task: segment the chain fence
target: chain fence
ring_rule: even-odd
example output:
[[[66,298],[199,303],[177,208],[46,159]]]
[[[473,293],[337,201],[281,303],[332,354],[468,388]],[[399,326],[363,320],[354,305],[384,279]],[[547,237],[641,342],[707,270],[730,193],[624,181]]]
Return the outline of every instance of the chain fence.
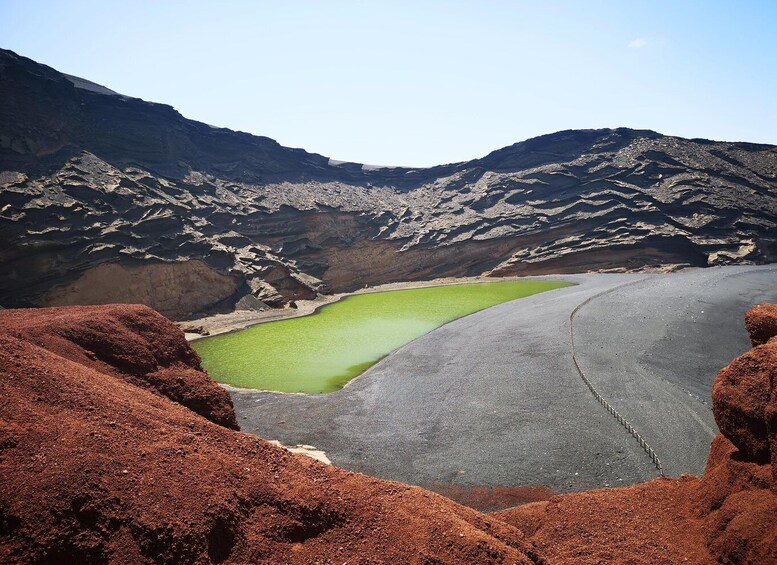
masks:
[[[573,363],[578,374],[584,383],[596,399],[632,436],[649,457],[661,476],[664,476],[663,467],[659,458],[654,450],[628,420],[624,417],[599,393],[583,371],[578,362],[576,355],[574,339],[574,316],[580,309],[594,299],[629,285],[642,282],[643,278],[634,282],[612,288],[592,296],[579,304],[573,309],[569,316],[569,323],[570,343]]]

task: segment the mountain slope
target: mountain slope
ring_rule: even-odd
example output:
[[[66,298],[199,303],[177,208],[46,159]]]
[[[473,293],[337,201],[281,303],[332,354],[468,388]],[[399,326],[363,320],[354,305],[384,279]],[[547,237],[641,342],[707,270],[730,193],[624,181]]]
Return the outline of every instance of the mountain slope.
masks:
[[[631,129],[564,131],[524,141],[472,161],[423,169],[367,167],[281,146],[271,139],[213,127],[184,118],[170,107],[123,96],[93,83],[65,75],[8,51],[0,52],[0,236],[6,243],[0,251],[2,306],[49,305],[129,301],[145,303],[177,318],[212,308],[231,308],[241,297],[252,296],[274,304],[332,289],[341,290],[390,281],[479,274],[505,275],[686,265],[703,266],[732,262],[772,262],[777,254],[777,149],[773,146],[683,139]]]

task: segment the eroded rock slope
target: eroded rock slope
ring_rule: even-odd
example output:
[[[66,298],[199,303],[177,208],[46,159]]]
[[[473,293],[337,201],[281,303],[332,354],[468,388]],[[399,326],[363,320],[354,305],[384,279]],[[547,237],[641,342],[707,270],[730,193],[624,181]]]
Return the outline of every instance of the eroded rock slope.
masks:
[[[631,129],[565,131],[524,141],[472,161],[422,169],[374,167],[332,161],[326,157],[280,146],[270,139],[213,127],[186,119],[169,106],[126,97],[84,80],[65,75],[8,51],[0,51],[0,277],[0,294],[4,306],[123,302],[143,302],[177,318],[215,307],[232,308],[241,297],[254,297],[243,304],[278,304],[331,289],[342,290],[391,281],[478,274],[505,275],[682,265],[706,266],[732,262],[771,262],[777,255],[777,149],[773,146],[685,139]]]

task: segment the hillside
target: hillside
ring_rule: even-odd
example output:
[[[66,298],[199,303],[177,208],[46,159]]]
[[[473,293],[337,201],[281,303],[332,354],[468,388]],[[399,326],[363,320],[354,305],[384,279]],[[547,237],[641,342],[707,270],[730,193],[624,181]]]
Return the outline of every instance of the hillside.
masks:
[[[271,139],[214,127],[184,118],[169,106],[127,97],[83,79],[69,76],[8,51],[0,50],[0,235],[5,243],[0,251],[0,296],[5,307],[139,301],[177,318],[215,309],[283,304],[287,300],[393,281],[482,274],[492,276],[713,265],[742,262],[772,262],[777,256],[777,147],[772,146],[684,139],[633,129],[563,131],[520,142],[475,160],[423,169],[373,167],[339,162],[299,149],[285,148]]]

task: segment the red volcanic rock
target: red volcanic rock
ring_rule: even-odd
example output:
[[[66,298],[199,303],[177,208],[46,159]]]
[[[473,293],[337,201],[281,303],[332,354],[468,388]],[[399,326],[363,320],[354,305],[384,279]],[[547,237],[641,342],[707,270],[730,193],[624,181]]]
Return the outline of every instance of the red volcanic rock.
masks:
[[[765,343],[777,334],[777,305],[769,304],[763,304],[750,309],[745,316],[745,325],[754,347]]]
[[[754,564],[777,563],[777,496],[770,488],[760,490],[749,490],[733,494],[727,497],[719,509],[712,513],[705,521],[707,542],[711,554],[715,555],[718,563],[750,563]]]
[[[120,378],[137,386],[165,396],[216,423],[232,429],[239,429],[229,394],[204,374],[199,356],[188,344],[182,331],[174,324],[150,308],[140,305],[106,305],[0,311],[0,333],[25,340],[50,350],[65,358]]]
[[[196,414],[195,391],[185,392],[187,404],[171,401],[179,385],[206,378],[185,341],[159,333],[168,323],[149,310],[136,307],[107,307],[90,310],[78,309],[0,313],[0,552],[0,562],[234,563],[257,562],[470,562],[627,563],[777,563],[777,493],[772,454],[777,453],[774,389],[775,341],[759,345],[720,372],[713,391],[715,415],[722,432],[713,443],[703,478],[660,479],[621,489],[606,489],[560,496],[486,516],[424,490],[340,470],[288,452],[258,438],[227,429]],[[763,318],[757,327],[775,322]]]
[[[692,502],[689,519],[697,518],[703,520],[704,535],[710,552],[718,563],[777,563],[777,498],[773,490],[772,465],[768,463],[758,463],[751,460],[723,435],[718,435],[713,443],[704,476],[692,484],[686,496]]]
[[[777,451],[777,341],[771,339],[777,331],[777,305],[758,305],[746,314],[746,325],[754,348],[735,360],[718,374],[713,389],[713,411],[720,430],[741,452],[745,459],[761,462],[773,462]]]
[[[580,493],[556,496],[547,501],[535,503],[493,514],[508,523],[520,527],[525,523],[531,526],[526,533],[550,563],[588,564],[609,563],[629,563],[635,565],[651,565],[657,563],[677,563],[712,564],[716,562],[707,547],[702,522],[692,519],[689,509],[689,487],[696,479],[667,480],[659,479],[647,483],[620,489],[603,489]]]
[[[190,383],[197,372],[197,357],[178,338],[179,331],[167,338],[157,332],[167,324],[148,309],[132,307],[5,312],[0,320],[0,534],[0,563],[232,563],[391,562],[530,563],[540,560],[516,528],[424,490],[340,470],[271,445],[261,439],[217,425],[167,396],[168,383],[179,378]]]
[[[697,518],[702,520],[704,535],[710,553],[718,563],[777,563],[777,497],[773,490],[772,465],[768,463],[761,464],[750,460],[723,435],[718,435],[713,442],[704,476],[692,484],[686,496],[692,502],[689,519]]]
[[[758,491],[771,488],[772,483],[771,464],[763,464],[747,460],[731,441],[721,434],[713,440],[703,479],[697,485],[692,497],[693,501],[692,509],[698,516],[706,516],[723,505],[726,499],[733,494],[748,491]]]
[[[713,412],[720,431],[740,450],[747,459],[767,463],[770,459],[769,436],[766,421],[766,409],[771,399],[774,381],[777,376],[777,347],[766,345],[758,346],[736,359],[718,374],[713,387]]]

